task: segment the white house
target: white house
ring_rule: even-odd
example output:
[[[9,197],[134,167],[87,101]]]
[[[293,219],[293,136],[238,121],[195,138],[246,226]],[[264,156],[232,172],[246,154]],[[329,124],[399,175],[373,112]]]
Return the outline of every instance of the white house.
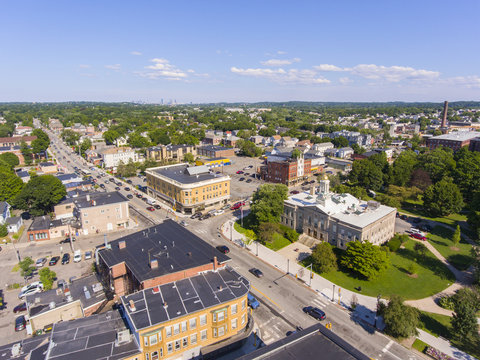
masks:
[[[18,216],[14,217],[11,217],[6,220],[7,228],[8,232],[11,233],[16,233],[21,229],[19,228],[23,225],[23,221],[22,217]]]
[[[102,158],[103,163],[105,168],[112,168],[118,166],[122,161],[125,165],[131,160],[135,162],[139,161],[138,153],[137,155],[134,150],[129,147],[116,147],[100,150],[99,154]]]
[[[0,204],[0,224],[4,224],[5,223],[7,219],[11,217],[10,210],[11,206],[6,202],[5,201],[1,201]]]

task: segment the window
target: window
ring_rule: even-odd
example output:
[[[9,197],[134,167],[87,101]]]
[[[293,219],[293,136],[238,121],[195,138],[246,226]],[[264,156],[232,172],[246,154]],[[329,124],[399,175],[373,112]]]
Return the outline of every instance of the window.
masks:
[[[158,335],[158,341],[162,341],[162,332],[159,332]]]
[[[202,326],[206,325],[207,321],[207,319],[206,315],[200,315],[200,326]]]
[[[219,312],[217,314],[217,321],[220,322],[224,320],[225,318],[225,312],[223,311]]]
[[[182,347],[187,347],[188,345],[188,337],[184,337],[182,340]]]
[[[148,337],[145,336],[144,339],[144,346],[149,346]]]
[[[196,318],[192,318],[194,319],[190,319],[190,330],[192,330],[196,328]]]
[[[169,353],[169,354],[173,352],[173,342],[169,342],[168,344],[167,342],[167,353]]]
[[[231,324],[232,331],[233,330],[237,328],[237,319],[235,318],[236,319],[232,319]]]
[[[176,335],[180,333],[180,324],[174,324],[173,327],[173,334]]]
[[[148,360],[149,360],[149,353],[146,353],[145,355],[145,359]]]
[[[181,347],[181,340],[179,339],[175,341],[175,351],[179,350]]]
[[[151,359],[154,360],[158,360],[159,356],[158,355],[158,351],[155,351],[151,353]]]
[[[226,327],[222,326],[218,328],[218,337],[224,336],[225,334],[225,328]]]
[[[201,340],[203,341],[207,340],[207,330],[202,330],[201,333]]]
[[[242,310],[245,310],[246,306],[246,302],[245,298],[242,302]]]
[[[237,304],[233,304],[231,307],[231,314],[233,315],[237,313],[237,306],[238,308]]]
[[[150,345],[154,345],[157,344],[157,335],[156,334],[149,337],[150,343]],[[153,358],[151,359],[153,360]]]
[[[163,348],[158,349],[160,350],[160,357],[163,357]]]
[[[246,316],[244,313],[242,316],[242,322],[241,323],[242,325],[245,324],[246,320]]]
[[[197,334],[192,334],[190,337],[190,343],[193,345],[197,343]]]
[[[181,324],[181,326],[182,332],[186,332],[187,330],[187,321],[183,321]]]
[[[172,330],[171,326],[167,327],[166,326],[165,333],[166,331],[166,336],[167,338],[172,336]]]

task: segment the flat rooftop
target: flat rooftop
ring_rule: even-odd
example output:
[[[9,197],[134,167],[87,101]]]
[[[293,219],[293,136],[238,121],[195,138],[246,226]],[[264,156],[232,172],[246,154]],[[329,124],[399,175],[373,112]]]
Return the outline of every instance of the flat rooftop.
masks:
[[[112,192],[105,192],[107,193],[99,192],[93,192],[82,195],[75,198],[70,198],[62,201],[60,204],[70,203],[74,203],[76,207],[80,209],[85,208],[96,206],[100,206],[118,203],[124,202],[128,202],[129,200],[119,192],[116,191]]]
[[[140,353],[139,347],[132,335],[130,341],[122,344],[116,344],[117,332],[127,328],[123,320],[118,311],[109,311],[109,312],[71,321],[61,322],[54,324],[50,339],[55,346],[51,348],[48,358],[50,360],[94,360],[98,359],[107,360],[115,360],[129,357]]]
[[[304,330],[291,335],[267,346],[261,348],[253,352],[236,359],[239,360],[270,360],[268,359],[283,360],[312,359],[333,360],[369,360],[370,358],[329,330],[327,330],[323,324],[316,324]]]
[[[192,277],[141,291],[121,298],[126,313],[130,318],[137,331],[142,329],[209,308],[242,297],[249,291],[250,285],[247,280],[230,267],[226,267],[215,271],[206,272]],[[129,306],[130,301],[134,302],[135,308],[134,312]]]
[[[148,169],[147,171],[154,175],[158,175],[164,177],[182,184],[192,184],[204,181],[215,180],[221,181],[230,179],[227,175],[219,174],[212,173],[208,167],[204,166],[188,166],[188,164],[179,164],[181,165],[168,166]]]
[[[233,150],[232,148],[216,145],[202,145],[204,146],[200,146],[196,148],[198,149],[210,151],[218,151],[229,150]]]
[[[458,132],[453,132],[432,137],[430,139],[439,140],[462,141],[465,141],[470,140],[477,137],[480,137],[480,132],[470,131],[456,131]]]
[[[17,359],[44,360],[46,356],[45,355],[49,345],[49,338],[50,334],[38,335],[40,336],[31,337],[12,343],[0,346],[0,358],[3,360]],[[14,356],[12,353],[12,349],[15,344],[21,344],[21,350],[19,354]]]
[[[228,262],[230,258],[173,220],[169,219],[160,224],[126,236],[110,242],[111,249],[103,249],[98,252],[108,267],[124,262],[137,280],[141,282],[150,279],[208,264],[213,264],[213,259],[216,255],[219,265]],[[152,269],[149,264],[151,259],[158,259],[158,268]],[[118,244],[125,240],[125,248],[120,249]]]

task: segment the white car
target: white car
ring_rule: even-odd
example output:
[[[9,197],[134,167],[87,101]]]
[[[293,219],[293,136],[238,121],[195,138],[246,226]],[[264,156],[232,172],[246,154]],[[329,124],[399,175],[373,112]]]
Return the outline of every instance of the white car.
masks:
[[[214,213],[215,217],[216,216],[220,215],[224,213],[224,210],[220,209],[218,211],[217,209]]]
[[[45,258],[40,258],[38,259],[37,259],[36,263],[36,267],[43,267],[44,265],[47,261],[47,259]]]
[[[84,258],[86,259],[84,260],[88,260],[92,258],[92,251],[86,251],[85,254]]]
[[[80,262],[82,259],[82,255],[81,250],[76,250],[74,253],[73,261],[76,262]]]
[[[184,226],[185,227],[189,226],[187,225],[189,224],[185,221],[183,219],[180,223],[180,225]]]
[[[426,236],[426,234],[419,230],[420,229],[414,228],[413,227],[410,229],[410,233],[415,234],[419,234],[423,236]]]
[[[42,291],[42,288],[38,287],[34,287],[24,291],[20,292],[20,294],[18,296],[19,299],[21,299],[27,296],[28,295],[34,294],[38,293]]]
[[[40,281],[36,281],[21,288],[21,292],[27,291],[28,289],[32,288],[41,287],[39,288],[43,289],[43,283]]]

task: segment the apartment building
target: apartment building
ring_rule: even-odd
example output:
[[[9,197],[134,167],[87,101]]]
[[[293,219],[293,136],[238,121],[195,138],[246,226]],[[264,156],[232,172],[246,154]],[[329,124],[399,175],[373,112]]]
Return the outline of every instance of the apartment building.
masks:
[[[1,137],[0,140],[0,147],[6,147],[21,146],[22,142],[25,142],[29,147],[33,141],[37,139],[37,136],[14,136],[12,137]]]
[[[75,218],[81,228],[84,235],[101,232],[102,233],[129,228],[130,226],[130,216],[129,212],[128,199],[118,192],[109,192],[105,193],[99,192],[95,192],[64,200],[55,206],[54,211],[57,219],[62,219]]]
[[[158,161],[169,161],[182,162],[185,154],[190,153],[196,157],[197,153],[196,147],[193,145],[188,145],[185,144],[181,145],[163,145],[147,148],[147,159]]]
[[[340,248],[345,249],[348,242],[353,241],[368,241],[375,245],[381,245],[394,236],[396,209],[388,206],[382,205],[375,201],[362,201],[349,194],[340,194],[330,193],[329,186],[329,180],[325,177],[319,184],[318,192],[314,187],[309,191],[290,196],[284,203],[284,211],[281,217],[281,223],[320,241],[326,241]]]
[[[146,171],[147,181],[147,191],[149,195],[167,202],[178,211],[185,213],[194,213],[200,208],[212,207],[227,203],[230,198],[230,177],[226,175],[212,173],[207,166],[192,166],[184,163],[182,164],[165,166],[147,169]]]
[[[113,168],[118,166],[121,162],[125,164],[131,161],[136,162],[139,160],[138,156],[132,148],[128,147],[115,147],[103,149],[98,151],[98,155],[102,157],[102,162],[105,168]]]
[[[230,157],[234,156],[235,154],[234,150],[235,149],[226,147],[213,145],[204,145],[206,146],[201,146],[197,147],[197,154],[200,156],[204,156],[209,158]]]
[[[284,184],[288,186],[296,184],[310,177],[312,165],[312,159],[304,157],[302,152],[299,158],[294,158],[288,157],[281,154],[270,156],[267,159],[267,165],[261,168],[261,176],[265,181]]]

